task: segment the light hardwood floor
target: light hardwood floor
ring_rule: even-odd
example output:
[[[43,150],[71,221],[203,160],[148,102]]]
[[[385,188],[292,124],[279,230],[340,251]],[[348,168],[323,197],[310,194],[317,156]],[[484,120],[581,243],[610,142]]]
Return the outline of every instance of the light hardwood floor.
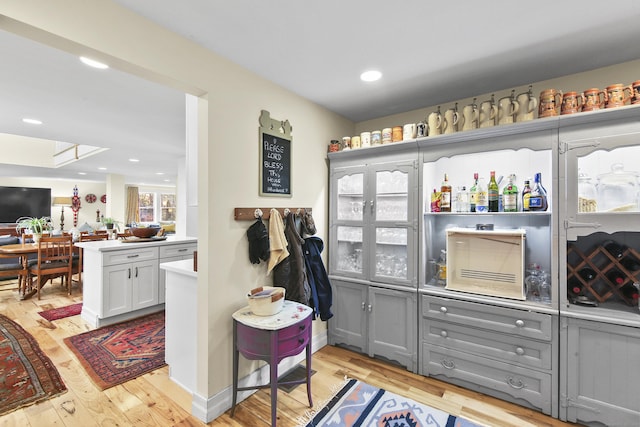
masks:
[[[38,315],[38,311],[65,306],[83,300],[76,287],[72,296],[67,296],[59,285],[47,284],[43,289],[41,301],[34,298],[19,302],[16,282],[0,281],[0,312],[14,320],[35,337],[43,350],[54,362],[68,389],[67,393],[39,404],[29,406],[0,417],[0,426],[40,427],[45,426],[199,426],[266,427],[270,425],[270,395],[268,390],[260,390],[238,405],[234,418],[230,418],[229,411],[206,425],[190,414],[191,396],[170,380],[167,366],[124,384],[102,391],[95,386],[75,357],[63,342],[63,338],[87,331],[91,328],[78,316],[48,322]],[[328,399],[346,377],[355,378],[396,393],[488,426],[554,426],[569,425],[531,410],[435,380],[412,374],[402,368],[337,347],[327,346],[314,353],[312,366],[317,372],[312,378],[312,388],[315,410]],[[278,396],[278,427],[294,427],[309,410],[305,385],[300,385],[290,393],[279,391]]]

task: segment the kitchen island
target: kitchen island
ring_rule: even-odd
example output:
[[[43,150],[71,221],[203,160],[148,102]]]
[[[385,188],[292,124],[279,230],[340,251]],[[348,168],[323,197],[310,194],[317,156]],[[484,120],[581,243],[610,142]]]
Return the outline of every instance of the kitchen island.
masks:
[[[111,240],[79,242],[74,245],[83,249],[83,305],[81,317],[93,327],[101,327],[165,309],[165,274],[159,268],[160,263],[175,261],[191,258],[197,247],[197,238],[171,236],[166,239],[148,239],[136,241]]]

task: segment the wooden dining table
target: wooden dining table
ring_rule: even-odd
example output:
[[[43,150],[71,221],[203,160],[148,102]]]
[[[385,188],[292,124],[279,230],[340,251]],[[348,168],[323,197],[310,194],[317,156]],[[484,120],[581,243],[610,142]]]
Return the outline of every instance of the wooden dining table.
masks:
[[[29,255],[38,253],[38,243],[18,243],[0,246],[0,255],[4,258],[19,258],[24,270],[24,285],[20,286],[19,292],[21,300],[27,299],[34,295],[37,291],[28,280],[28,267]]]

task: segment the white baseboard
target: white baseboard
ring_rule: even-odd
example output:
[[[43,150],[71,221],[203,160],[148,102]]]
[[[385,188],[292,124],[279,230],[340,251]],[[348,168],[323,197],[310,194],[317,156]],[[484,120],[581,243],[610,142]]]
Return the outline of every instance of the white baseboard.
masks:
[[[203,422],[208,423],[218,417],[231,408],[233,387],[231,385],[215,395],[206,398],[195,393],[192,395],[192,414]],[[245,387],[258,384],[265,384],[269,383],[269,365],[265,364],[245,377],[238,380],[238,387]],[[304,360],[305,356],[304,351],[298,355],[286,358],[279,363],[278,368],[278,373],[284,373],[288,371]],[[327,330],[312,337],[312,353],[327,345]],[[239,403],[258,390],[247,390],[238,392],[237,401]]]

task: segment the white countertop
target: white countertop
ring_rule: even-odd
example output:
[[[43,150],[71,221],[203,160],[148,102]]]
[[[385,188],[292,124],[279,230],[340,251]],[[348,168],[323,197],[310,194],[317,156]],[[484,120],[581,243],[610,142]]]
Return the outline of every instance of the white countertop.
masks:
[[[106,240],[96,241],[76,242],[74,245],[82,248],[87,251],[103,252],[154,246],[160,246],[176,244],[193,243],[197,243],[197,238],[193,237],[179,236],[170,236],[165,240],[159,240],[136,242],[129,241],[125,243],[120,240]]]
[[[197,272],[193,271],[193,267],[194,263],[193,258],[188,259],[163,263],[159,265],[161,269],[172,272],[192,277],[197,278]]]

